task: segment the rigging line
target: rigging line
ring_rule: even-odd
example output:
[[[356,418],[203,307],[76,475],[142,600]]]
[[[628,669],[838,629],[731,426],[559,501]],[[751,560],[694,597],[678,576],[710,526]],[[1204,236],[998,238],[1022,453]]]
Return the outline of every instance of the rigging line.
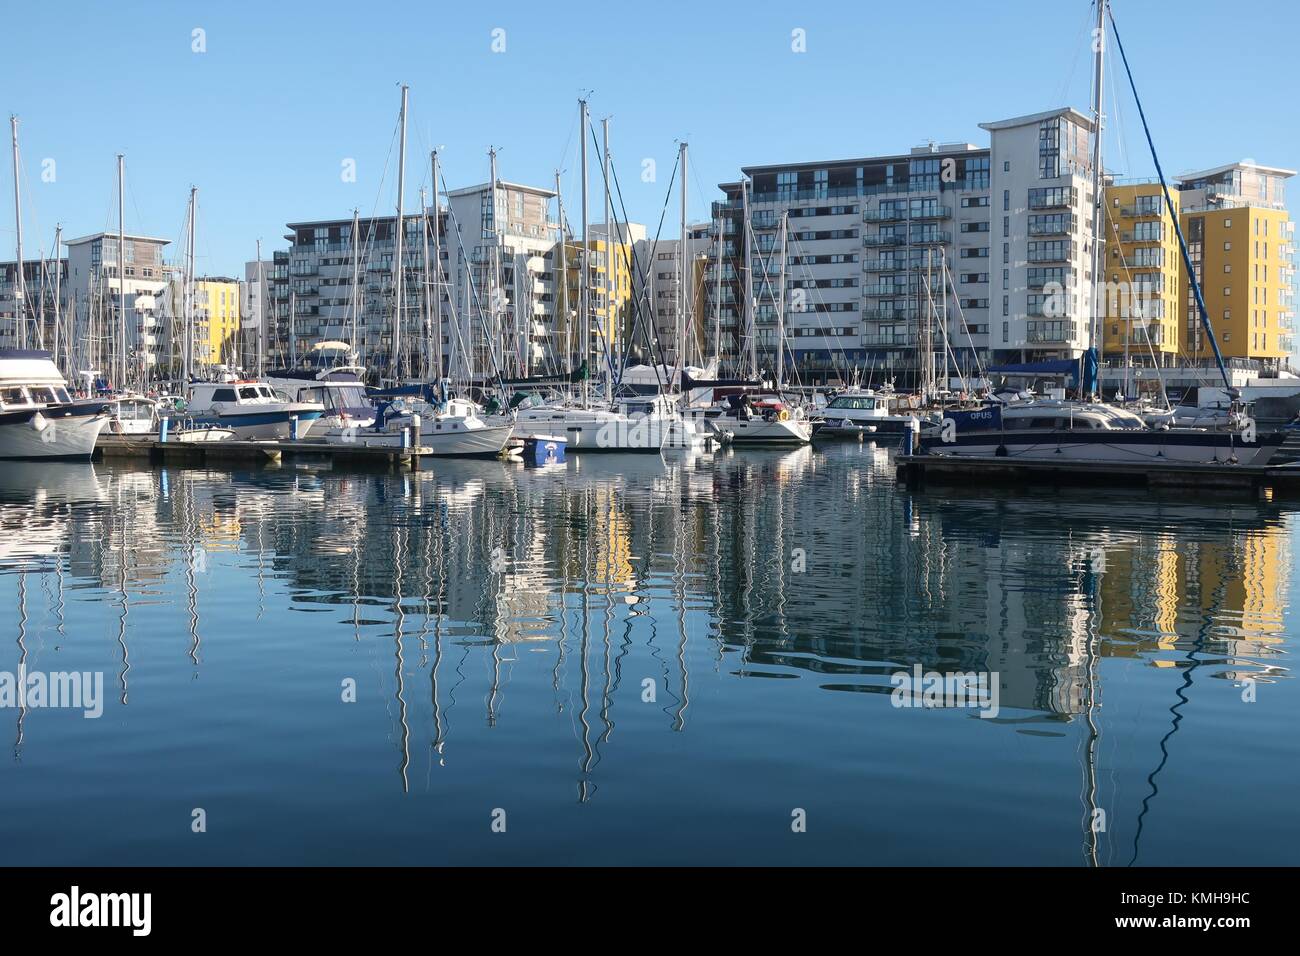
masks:
[[[657,248],[666,216],[666,211],[671,200],[672,190],[680,164],[680,151],[674,164],[666,192],[665,200],[652,249]],[[651,308],[647,338],[647,343],[658,352],[659,363],[665,370],[667,366],[663,352],[663,348],[654,325],[653,309]],[[629,270],[634,278],[639,275],[642,281],[642,291],[648,295],[648,276],[643,268],[632,268],[630,251],[624,247],[622,251],[629,264]],[[625,223],[627,220],[627,212],[615,166],[610,162],[611,174],[620,209],[623,213]],[[655,368],[656,380],[662,390],[665,384],[660,375],[659,369]],[[622,376],[626,366],[626,352],[623,365],[620,369],[618,384],[621,384]],[[641,317],[640,310],[635,308],[637,325]],[[629,334],[629,340],[634,344],[635,340]],[[637,301],[633,294],[632,301]],[[607,241],[609,231],[607,225]],[[684,277],[679,277],[679,282]]]

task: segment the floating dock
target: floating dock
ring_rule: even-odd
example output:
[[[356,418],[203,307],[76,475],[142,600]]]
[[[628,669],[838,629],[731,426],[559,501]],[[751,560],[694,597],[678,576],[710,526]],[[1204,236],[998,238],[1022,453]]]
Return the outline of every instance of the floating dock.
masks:
[[[420,459],[433,453],[429,447],[368,446],[361,444],[336,444],[312,440],[284,441],[250,441],[232,440],[208,442],[160,441],[150,438],[105,434],[100,436],[96,446],[96,458],[117,459],[144,459],[171,464],[204,465],[211,463],[259,463],[279,461],[285,458],[317,458],[357,466],[420,469]]]
[[[927,482],[939,484],[974,483],[1011,485],[1024,484],[1088,485],[1093,484],[1136,485],[1154,488],[1167,488],[1300,495],[1300,467],[1293,466],[1168,462],[1099,462],[978,456],[934,455],[899,455],[896,460],[898,479],[908,484]]]

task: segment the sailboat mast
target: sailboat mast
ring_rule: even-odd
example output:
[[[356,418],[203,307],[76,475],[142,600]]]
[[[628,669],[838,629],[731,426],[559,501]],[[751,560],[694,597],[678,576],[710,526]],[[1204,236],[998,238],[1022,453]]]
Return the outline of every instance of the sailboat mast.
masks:
[[[355,353],[357,349],[357,333],[360,320],[361,299],[360,272],[360,242],[359,209],[354,206],[354,212],[351,235],[353,250],[351,298],[351,318],[349,332],[349,348],[351,352]]]
[[[444,358],[442,348],[442,277],[440,235],[439,176],[438,154],[436,149],[430,152],[433,216],[432,223],[433,247],[433,269],[434,283],[432,288],[433,294],[432,326],[433,372],[436,378],[441,379],[443,375]]]
[[[744,248],[744,297],[746,352],[746,377],[757,375],[757,347],[754,323],[752,267],[751,233],[748,181],[742,181],[742,240]]]
[[[716,220],[717,237],[716,250],[715,277],[714,325],[714,338],[712,358],[713,364],[713,374],[718,378],[721,374],[720,358],[721,352],[722,306],[723,272],[723,244],[724,218],[720,208]]]
[[[268,319],[265,284],[264,280],[260,238],[256,244],[258,299],[258,324],[256,334],[255,361],[257,378],[261,378],[263,373],[264,359],[264,344]]]
[[[404,216],[404,189],[407,121],[408,85],[402,84],[401,92],[397,210],[394,265],[395,287],[395,308],[393,322],[391,365],[394,384],[400,383],[401,371],[401,337],[403,312],[404,273],[403,264]]]
[[[556,319],[563,325],[565,338],[564,351],[566,371],[572,372],[572,336],[568,290],[567,238],[564,221],[564,214],[561,189],[561,176],[560,169],[555,170],[557,217],[559,237],[560,275],[564,279],[556,286]],[[564,304],[559,303],[562,294]]]
[[[1098,345],[1102,280],[1100,271],[1103,267],[1102,248],[1104,244],[1104,201],[1103,190],[1104,178],[1102,145],[1104,86],[1105,23],[1109,0],[1096,0],[1097,17],[1094,32],[1094,74],[1092,107],[1094,126],[1092,149],[1093,198],[1092,239],[1090,262],[1092,281],[1089,302],[1089,348],[1095,350]]]
[[[688,144],[684,142],[679,145],[679,158],[681,178],[680,185],[680,221],[677,324],[675,339],[676,365],[679,370],[686,367],[686,339],[689,280],[687,269],[688,262],[687,247],[687,190]]]
[[[581,197],[582,242],[580,252],[579,292],[580,300],[580,344],[582,352],[581,361],[584,365],[590,358],[590,307],[588,274],[590,260],[589,237],[589,183],[587,139],[588,119],[588,107],[586,99],[580,99],[580,109]],[[584,407],[589,407],[589,395],[588,382],[584,379],[582,387]]]
[[[781,226],[779,288],[777,297],[776,336],[775,348],[776,352],[776,373],[775,383],[778,393],[782,386],[784,375],[785,300],[788,229],[788,212],[783,212]]]
[[[432,374],[432,331],[430,279],[431,281],[428,233],[427,194],[422,187],[420,191],[421,219],[421,237],[423,276],[423,300],[424,362],[421,377],[427,380]]]
[[[492,240],[488,252],[488,304],[491,320],[488,327],[489,341],[489,354],[500,354],[503,368],[507,358],[504,331],[504,307],[503,296],[498,293],[498,284],[501,278],[500,245],[497,200],[497,182],[496,151],[495,147],[489,147],[490,169],[489,191],[492,229]]]
[[[184,323],[183,340],[184,352],[182,360],[182,381],[187,383],[192,376],[195,347],[195,307],[196,303],[195,274],[195,253],[196,201],[197,187],[192,186],[190,190],[184,299]]]
[[[13,184],[15,215],[16,243],[16,297],[15,320],[16,343],[19,348],[26,348],[26,299],[22,236],[20,169],[20,157],[18,133],[18,120],[15,114],[11,114],[11,128],[13,167]]]
[[[59,347],[61,342],[67,351],[71,341],[71,329],[65,331],[61,328],[63,320],[61,298],[61,223],[57,223],[56,228],[54,258],[55,285],[54,300],[54,356],[57,363],[59,359]],[[62,363],[66,380],[75,381],[70,363],[66,361]]]
[[[605,240],[605,287],[606,299],[605,320],[606,349],[608,368],[603,396],[607,402],[612,401],[612,383],[615,372],[616,353],[621,337],[615,318],[615,304],[616,290],[615,283],[614,228],[611,215],[610,174],[609,118],[602,118]]]
[[[118,179],[118,205],[119,219],[118,242],[118,261],[117,265],[119,293],[118,328],[118,343],[117,347],[118,371],[116,386],[119,391],[127,386],[128,367],[127,356],[127,332],[125,270],[124,205],[124,154],[118,153],[117,157]]]

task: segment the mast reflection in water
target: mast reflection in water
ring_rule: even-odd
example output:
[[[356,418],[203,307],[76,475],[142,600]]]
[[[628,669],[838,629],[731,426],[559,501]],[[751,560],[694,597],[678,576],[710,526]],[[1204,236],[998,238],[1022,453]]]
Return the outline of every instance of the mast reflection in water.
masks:
[[[430,474],[360,474],[281,467],[236,471],[5,464],[0,470],[0,579],[11,636],[0,671],[103,673],[106,699],[98,721],[71,709],[5,706],[13,757],[0,762],[0,837],[10,863],[419,863],[574,862],[1174,864],[1295,864],[1300,825],[1288,808],[1300,776],[1296,691],[1286,662],[1293,643],[1293,513],[1282,504],[1158,497],[1139,492],[909,491],[894,484],[889,455],[870,445],[680,457],[588,456],[556,469],[525,470],[495,462],[439,462]],[[897,674],[987,674],[999,704],[995,716],[960,707],[898,707]],[[207,832],[191,832],[194,809],[205,810]]]

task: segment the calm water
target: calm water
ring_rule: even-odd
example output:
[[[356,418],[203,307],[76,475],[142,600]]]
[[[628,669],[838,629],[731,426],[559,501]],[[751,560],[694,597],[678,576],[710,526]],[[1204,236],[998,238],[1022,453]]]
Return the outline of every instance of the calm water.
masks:
[[[488,863],[1299,864],[1300,700],[1290,667],[1300,625],[1293,610],[1295,514],[1279,504],[1132,493],[900,489],[886,453],[871,445],[737,453],[670,462],[639,456],[590,457],[540,472],[494,462],[441,463],[422,475],[361,474],[291,466],[236,471],[0,464],[0,671],[103,673],[103,717],[68,708],[0,708],[0,859],[9,864]],[[891,674],[922,671],[991,673],[1000,709],[896,707]],[[195,808],[203,810],[207,832],[192,832]]]

